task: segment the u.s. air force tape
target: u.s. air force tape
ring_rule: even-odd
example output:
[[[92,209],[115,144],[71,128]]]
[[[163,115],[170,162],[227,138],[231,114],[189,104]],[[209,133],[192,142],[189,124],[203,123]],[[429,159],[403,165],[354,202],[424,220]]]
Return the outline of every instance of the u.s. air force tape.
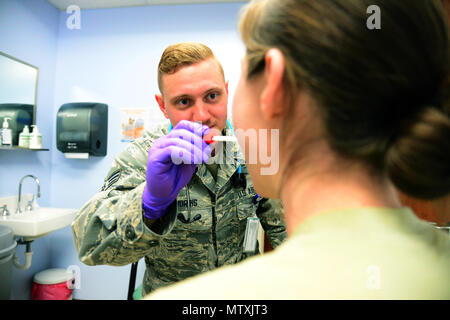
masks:
[[[107,179],[106,179],[102,188],[102,191],[109,189],[113,184],[119,180],[121,172],[120,173],[120,169],[116,169],[118,170],[113,171]]]

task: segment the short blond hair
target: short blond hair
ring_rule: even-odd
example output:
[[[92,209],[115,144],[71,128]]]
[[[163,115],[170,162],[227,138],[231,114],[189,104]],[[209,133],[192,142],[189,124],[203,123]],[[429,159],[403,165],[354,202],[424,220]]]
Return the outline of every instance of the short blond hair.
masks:
[[[163,74],[168,74],[175,73],[180,67],[185,66],[192,65],[211,58],[215,59],[223,76],[225,75],[221,64],[215,56],[210,48],[203,44],[192,42],[185,42],[183,43],[173,44],[166,48],[161,57],[158,67],[158,87],[162,94],[162,78]]]

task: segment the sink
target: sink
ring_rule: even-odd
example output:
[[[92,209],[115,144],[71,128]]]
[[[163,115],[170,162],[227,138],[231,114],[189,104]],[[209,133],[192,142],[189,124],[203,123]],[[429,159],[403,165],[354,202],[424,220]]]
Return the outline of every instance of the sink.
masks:
[[[51,232],[67,226],[72,222],[78,210],[76,209],[46,207],[40,207],[30,212],[25,212],[17,214],[11,214],[10,216],[0,217],[0,224],[12,227],[14,235],[18,236],[22,236],[27,240],[32,240],[44,236]]]

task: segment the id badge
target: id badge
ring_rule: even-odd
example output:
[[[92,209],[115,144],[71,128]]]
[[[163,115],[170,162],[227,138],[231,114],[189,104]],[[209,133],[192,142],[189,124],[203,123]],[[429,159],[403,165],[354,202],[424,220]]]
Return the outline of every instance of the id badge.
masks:
[[[251,252],[255,252],[259,227],[259,218],[255,217],[248,217],[243,247],[243,251],[244,253]]]

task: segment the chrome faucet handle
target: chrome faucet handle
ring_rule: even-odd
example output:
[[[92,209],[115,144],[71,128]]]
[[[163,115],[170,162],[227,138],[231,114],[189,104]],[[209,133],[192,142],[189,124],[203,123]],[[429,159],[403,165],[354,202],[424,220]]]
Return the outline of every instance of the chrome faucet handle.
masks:
[[[33,208],[33,204],[35,200],[35,196],[33,195],[31,200],[28,201],[26,206],[25,209],[28,213],[29,212],[33,211],[34,207]]]
[[[10,211],[7,209],[7,205],[6,204],[0,208],[1,214],[0,212],[0,216],[8,216],[10,215]]]

